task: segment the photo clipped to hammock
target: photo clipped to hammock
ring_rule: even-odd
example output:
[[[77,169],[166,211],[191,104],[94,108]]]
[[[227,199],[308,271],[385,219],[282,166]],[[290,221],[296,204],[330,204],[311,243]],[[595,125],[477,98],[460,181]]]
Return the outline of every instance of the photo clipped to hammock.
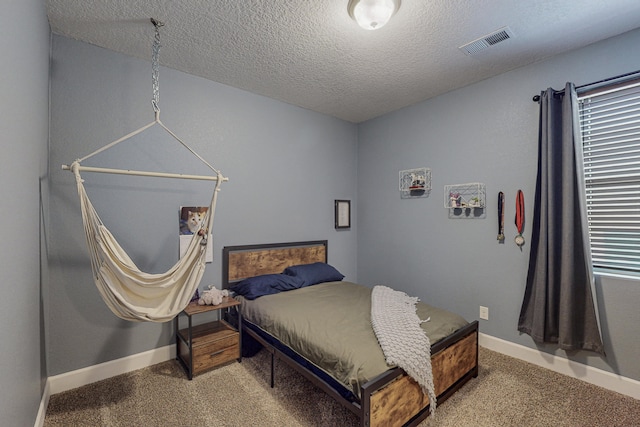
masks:
[[[194,234],[198,234],[202,229],[206,230],[205,216],[208,210],[208,207],[181,207],[179,211],[179,258],[181,259],[184,255],[192,239]],[[213,254],[212,235],[210,232],[207,239],[207,248],[205,256],[205,260],[208,264],[213,261]]]

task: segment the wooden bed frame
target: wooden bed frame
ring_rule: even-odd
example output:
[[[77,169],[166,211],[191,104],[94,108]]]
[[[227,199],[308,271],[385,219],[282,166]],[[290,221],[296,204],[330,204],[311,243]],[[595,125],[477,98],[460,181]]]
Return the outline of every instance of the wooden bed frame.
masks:
[[[273,388],[274,358],[284,361],[360,418],[362,427],[417,425],[429,415],[429,404],[428,397],[422,393],[420,386],[400,368],[393,368],[363,385],[361,389],[361,400],[355,402],[344,397],[336,390],[315,374],[269,343],[249,328],[244,328],[245,332],[262,344],[272,357],[271,370],[271,384]],[[317,262],[327,262],[327,240],[254,245],[228,246],[223,249],[223,288],[227,288],[245,278],[264,274],[281,273],[287,266]],[[474,321],[458,331],[434,344],[431,349],[433,376],[438,405],[443,402],[469,380],[478,375],[478,322]]]

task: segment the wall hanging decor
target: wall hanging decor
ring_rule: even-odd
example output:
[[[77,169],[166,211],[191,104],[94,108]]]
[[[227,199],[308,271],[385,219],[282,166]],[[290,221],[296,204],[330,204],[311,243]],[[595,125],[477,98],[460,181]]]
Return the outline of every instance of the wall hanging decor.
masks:
[[[522,234],[524,230],[525,218],[524,194],[522,190],[518,190],[516,200],[516,206],[515,223],[518,233],[514,239],[517,246],[522,250],[525,240]]]
[[[334,204],[335,212],[334,210],[335,226],[336,229],[349,229],[351,225],[351,217],[350,200],[335,200]]]
[[[482,219],[486,217],[486,184],[474,182],[461,184],[445,185],[444,190],[444,206],[449,212],[449,218],[454,219],[462,218],[475,219]]]
[[[428,197],[431,189],[431,169],[423,167],[422,168],[411,169],[399,171],[399,189],[401,193],[401,198],[413,198]]]
[[[504,243],[505,239],[504,230],[504,218],[505,196],[502,191],[498,193],[498,234],[497,239],[499,243]]]

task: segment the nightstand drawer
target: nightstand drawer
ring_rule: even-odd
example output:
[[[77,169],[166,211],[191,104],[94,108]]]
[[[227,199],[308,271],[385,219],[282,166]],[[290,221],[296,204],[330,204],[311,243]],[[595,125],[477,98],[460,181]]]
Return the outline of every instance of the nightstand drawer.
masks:
[[[193,348],[193,367],[194,373],[199,373],[211,368],[239,358],[239,334],[235,333],[234,335],[207,343]]]

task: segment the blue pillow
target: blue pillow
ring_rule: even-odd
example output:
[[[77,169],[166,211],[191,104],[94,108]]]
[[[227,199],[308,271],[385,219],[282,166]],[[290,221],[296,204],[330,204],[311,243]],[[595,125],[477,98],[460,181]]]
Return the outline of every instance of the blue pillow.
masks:
[[[304,286],[310,286],[322,282],[341,281],[345,276],[332,266],[326,263],[316,262],[316,263],[291,266],[284,270],[283,274],[294,277],[299,278],[304,280]]]
[[[302,287],[304,283],[302,279],[282,274],[267,274],[253,277],[242,280],[230,288],[233,292],[246,298],[252,300],[264,295],[276,294],[277,293]]]

